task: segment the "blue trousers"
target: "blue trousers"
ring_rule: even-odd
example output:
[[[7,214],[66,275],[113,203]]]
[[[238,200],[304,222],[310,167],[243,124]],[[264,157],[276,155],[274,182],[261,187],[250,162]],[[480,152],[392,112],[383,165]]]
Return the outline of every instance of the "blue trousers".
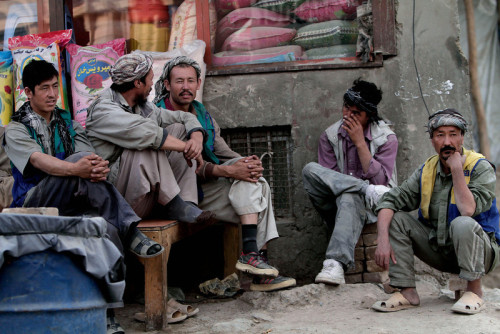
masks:
[[[49,175],[42,180],[32,191],[23,204],[24,207],[57,207],[61,216],[99,216],[105,219],[108,223],[108,233],[111,239],[119,249],[123,251],[122,243],[125,239],[129,230],[137,225],[141,219],[135,213],[122,196],[111,183],[105,181],[95,182],[75,176],[69,177],[62,177]],[[67,161],[74,162],[91,153],[85,152],[81,152],[72,155],[65,160]]]

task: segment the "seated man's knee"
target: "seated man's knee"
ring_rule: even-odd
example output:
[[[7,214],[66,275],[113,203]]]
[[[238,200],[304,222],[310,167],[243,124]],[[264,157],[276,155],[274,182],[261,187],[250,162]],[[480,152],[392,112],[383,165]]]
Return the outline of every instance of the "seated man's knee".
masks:
[[[405,226],[408,219],[409,213],[400,211],[398,211],[394,213],[390,227],[390,229],[400,229],[404,226]]]
[[[87,156],[95,153],[91,152],[83,151],[85,152],[78,152],[71,155],[65,159],[65,161],[72,162],[76,162],[85,156]]]
[[[305,165],[302,171],[303,178],[304,177],[308,176],[312,174],[313,174],[318,164],[319,163],[313,162],[309,162],[309,163]]]
[[[478,227],[480,228],[479,224],[472,218],[467,216],[459,216],[451,221],[450,226],[450,234],[452,238],[459,238],[462,236],[470,236],[471,233],[473,233],[474,229]]]
[[[302,170],[302,176],[305,184],[307,184],[312,180],[318,177],[318,168],[319,164],[314,162],[311,162],[304,166]]]

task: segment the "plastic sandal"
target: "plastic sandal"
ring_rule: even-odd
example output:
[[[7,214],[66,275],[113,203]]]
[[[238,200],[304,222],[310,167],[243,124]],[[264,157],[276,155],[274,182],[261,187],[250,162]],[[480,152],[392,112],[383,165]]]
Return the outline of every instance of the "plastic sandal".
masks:
[[[189,305],[185,305],[178,302],[174,299],[173,298],[168,301],[167,305],[180,311],[180,312],[188,317],[194,316],[195,315],[199,312],[199,308],[194,308],[193,306]]]

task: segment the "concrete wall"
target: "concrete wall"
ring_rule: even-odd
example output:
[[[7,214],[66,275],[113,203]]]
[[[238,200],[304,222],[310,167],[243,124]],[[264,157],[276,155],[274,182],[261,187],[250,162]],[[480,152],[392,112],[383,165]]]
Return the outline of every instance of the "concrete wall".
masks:
[[[324,129],[341,117],[342,98],[345,91],[358,76],[377,84],[384,92],[383,99],[379,107],[382,117],[394,123],[399,142],[399,149],[397,161],[399,181],[403,180],[433,152],[424,128],[428,115],[420,94],[412,53],[412,23],[413,1],[401,1],[396,4],[397,35],[398,55],[384,60],[384,67],[365,69],[310,70],[306,71],[207,77],[204,90],[204,103],[223,128],[286,125],[291,125],[294,145],[293,161],[294,169],[294,219],[278,222],[281,238],[270,243],[270,260],[279,267],[283,274],[291,275],[304,282],[310,281],[321,267],[328,238],[328,232],[310,203],[302,186],[301,171],[306,162],[317,161],[317,144],[319,136]],[[423,94],[430,112],[452,106],[463,112],[467,119],[471,120],[468,71],[467,63],[458,46],[459,30],[456,0],[416,1],[415,20],[415,59],[420,75]],[[470,145],[472,139],[468,136],[466,140]]]

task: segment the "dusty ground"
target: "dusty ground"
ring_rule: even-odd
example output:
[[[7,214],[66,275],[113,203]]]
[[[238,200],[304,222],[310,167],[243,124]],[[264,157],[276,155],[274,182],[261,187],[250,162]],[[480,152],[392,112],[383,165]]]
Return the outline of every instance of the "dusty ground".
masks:
[[[438,283],[434,276],[425,274],[418,276],[417,288],[421,298],[421,307],[393,313],[378,313],[368,308],[377,300],[384,300],[388,298],[380,286],[375,284],[362,284],[344,285],[337,287],[326,286],[322,284],[310,284],[287,290],[268,293],[246,292],[234,299],[222,300],[207,300],[190,304],[201,309],[197,315],[178,324],[173,324],[165,331],[149,333],[242,333],[261,334],[356,333],[378,334],[407,333],[437,333],[450,334],[465,333],[500,334],[500,266],[496,270],[483,278],[484,298],[487,302],[486,309],[481,313],[471,316],[455,314],[449,310],[454,302],[453,293]],[[116,310],[118,319],[128,334],[144,333],[144,324],[133,320],[134,312],[143,312],[143,304],[126,304],[125,308]],[[500,170],[497,174],[497,198],[500,198]],[[196,301],[196,295],[188,296],[191,301]]]
[[[344,285],[337,287],[326,286],[322,284],[311,284],[287,290],[268,293],[254,292],[246,292],[237,298],[223,301],[205,301],[195,304],[200,310],[199,314],[179,324],[170,324],[168,330],[152,333],[267,333],[365,333],[376,334],[409,333],[500,333],[500,289],[485,288],[484,297],[487,301],[487,308],[479,314],[472,316],[455,314],[449,310],[453,303],[453,294],[450,290],[439,289],[431,277],[422,277],[417,286],[421,299],[421,307],[393,313],[377,313],[368,308],[374,301],[386,299],[388,295],[377,284],[362,284]],[[132,320],[135,312],[142,311],[143,306],[138,304],[127,304],[125,308],[119,310],[117,315],[127,334],[144,333],[144,324]],[[496,273],[495,281],[500,284],[500,273]]]

